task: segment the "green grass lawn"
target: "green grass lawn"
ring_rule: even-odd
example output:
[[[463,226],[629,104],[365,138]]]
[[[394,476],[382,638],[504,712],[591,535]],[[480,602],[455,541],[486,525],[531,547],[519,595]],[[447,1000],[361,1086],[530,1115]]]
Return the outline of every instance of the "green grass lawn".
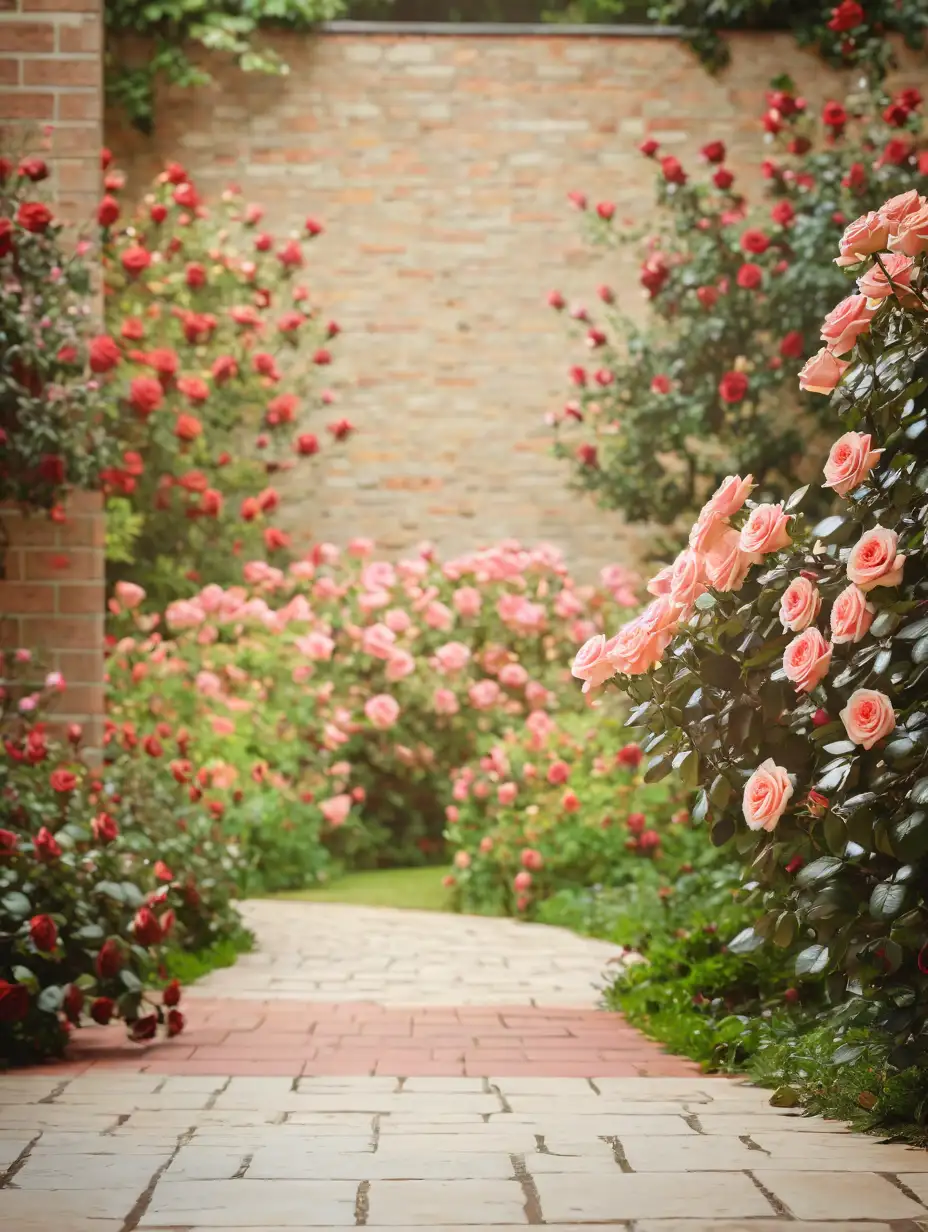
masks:
[[[450,910],[448,893],[441,883],[446,870],[440,867],[420,868],[380,870],[350,873],[325,885],[299,891],[288,891],[267,896],[275,899],[327,903],[338,903],[435,911]]]

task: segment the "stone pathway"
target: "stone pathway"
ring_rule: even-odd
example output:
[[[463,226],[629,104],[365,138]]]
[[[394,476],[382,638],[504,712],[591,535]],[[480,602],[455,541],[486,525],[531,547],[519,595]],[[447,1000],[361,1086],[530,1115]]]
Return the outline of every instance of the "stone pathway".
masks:
[[[70,1062],[0,1078],[0,1226],[15,1232],[209,1232],[369,1227],[513,1232],[530,1224],[571,1232],[602,1226],[644,1232],[912,1232],[928,1228],[928,1154],[849,1135],[840,1126],[772,1109],[767,1092],[699,1073],[693,1064],[666,1056],[613,1015],[595,1011],[595,988],[614,949],[558,931],[507,922],[314,905],[253,903],[245,907],[262,945],[233,969],[214,973],[184,999],[190,1030],[170,1043],[130,1048],[117,1030],[86,1031]]]

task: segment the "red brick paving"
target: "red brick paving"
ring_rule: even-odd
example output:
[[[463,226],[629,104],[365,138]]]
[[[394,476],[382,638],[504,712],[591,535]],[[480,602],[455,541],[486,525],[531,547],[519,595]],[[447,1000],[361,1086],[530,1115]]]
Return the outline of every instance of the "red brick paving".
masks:
[[[59,1067],[70,1072],[105,1067],[164,1074],[301,1076],[331,1074],[348,1076],[376,1074],[505,1077],[529,1075],[574,1077],[621,1076],[685,1076],[700,1072],[694,1063],[669,1056],[627,1024],[621,1015],[586,1009],[529,1007],[417,1008],[403,1009],[372,1004],[321,1004],[317,1002],[214,1000],[196,997],[184,1003],[187,1027],[182,1036],[145,1045],[127,1043],[122,1027],[84,1029],[76,1033],[68,1061]]]

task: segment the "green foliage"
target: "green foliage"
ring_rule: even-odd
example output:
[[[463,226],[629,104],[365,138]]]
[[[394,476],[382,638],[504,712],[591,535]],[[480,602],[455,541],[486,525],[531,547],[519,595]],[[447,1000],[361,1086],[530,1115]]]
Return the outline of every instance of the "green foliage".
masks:
[[[273,47],[259,41],[258,32],[262,26],[306,31],[319,22],[336,19],[346,11],[345,0],[158,0],[108,0],[104,9],[107,35],[106,82],[109,101],[124,111],[132,124],[146,134],[154,129],[156,88],[162,83],[182,88],[209,86],[213,79],[204,63],[212,52],[230,58],[241,71],[286,76],[290,68]],[[133,36],[147,40],[138,51],[129,40]]]
[[[451,906],[448,890],[442,883],[444,868],[427,866],[423,867],[379,869],[346,874],[308,889],[274,895],[283,900],[323,903],[338,903],[426,911],[449,911]]]
[[[859,98],[824,113],[830,124],[815,124],[788,78],[773,82],[763,126],[778,140],[782,158],[764,160],[767,197],[763,214],[751,209],[724,165],[725,145],[714,141],[703,148],[710,172],[701,183],[690,177],[674,157],[660,158],[655,142],[641,148],[660,163],[657,185],[658,218],[650,223],[640,281],[650,294],[650,319],[638,325],[612,310],[613,291],[601,286],[602,320],[581,308],[570,309],[585,337],[591,361],[571,368],[573,396],[557,419],[556,452],[571,463],[575,484],[634,522],[659,523],[668,530],[655,546],[665,551],[674,546],[711,490],[728,474],[753,474],[760,498],[811,478],[809,444],[821,430],[821,402],[796,390],[796,372],[817,336],[822,317],[843,292],[844,277],[832,258],[843,223],[921,182],[926,160],[917,161],[914,144],[920,128],[916,95],[890,101]],[[612,202],[588,206],[582,194],[573,194],[594,243],[613,249],[627,245],[630,237],[615,226]],[[812,489],[805,511],[825,510],[828,499]],[[554,293],[550,302],[561,311],[565,301]]]
[[[230,935],[216,941],[203,949],[190,951],[176,949],[169,951],[164,962],[164,983],[169,983],[175,979],[184,985],[190,984],[215,970],[231,967],[235,964],[240,954],[250,952],[254,944],[254,936],[243,927],[237,927]]]

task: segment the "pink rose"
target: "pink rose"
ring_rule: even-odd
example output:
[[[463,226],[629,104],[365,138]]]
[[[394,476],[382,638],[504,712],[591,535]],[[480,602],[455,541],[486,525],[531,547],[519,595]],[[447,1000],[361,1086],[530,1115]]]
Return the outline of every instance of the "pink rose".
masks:
[[[886,224],[891,237],[897,235],[906,219],[920,209],[924,205],[924,200],[914,188],[887,200],[881,207],[878,212],[882,221]]]
[[[532,884],[532,876],[530,872],[522,870],[513,877],[513,887],[516,892],[524,892],[529,890]]]
[[[728,526],[710,548],[705,558],[705,570],[707,581],[713,589],[724,592],[735,591],[740,589],[753,562],[751,556],[741,550],[741,534],[736,530]]]
[[[858,586],[851,584],[837,597],[831,610],[830,623],[833,644],[856,643],[862,640],[869,630],[877,610],[868,602],[864,593]]]
[[[372,554],[375,548],[374,541],[370,539],[361,537],[357,537],[350,540],[347,546],[347,550],[348,554],[354,557],[362,559]]]
[[[431,628],[443,631],[450,630],[454,622],[454,615],[450,609],[442,603],[437,601],[432,601],[427,606],[424,613],[425,623]]]
[[[394,725],[400,713],[400,706],[392,696],[385,694],[380,694],[372,697],[365,703],[364,712],[369,721],[376,727],[382,730],[386,730]]]
[[[826,482],[821,486],[833,488],[838,495],[845,496],[860,484],[873,467],[883,450],[871,450],[871,435],[851,431],[845,434],[834,443],[824,468]]]
[[[482,597],[479,591],[473,587],[461,587],[454,591],[452,598],[455,608],[459,615],[465,618],[473,618],[479,614],[482,604]]]
[[[472,861],[469,853],[464,850],[460,850],[455,853],[454,860],[454,866],[460,870],[465,870],[470,867]]]
[[[464,644],[457,642],[449,642],[437,649],[435,653],[435,659],[441,671],[449,673],[455,673],[461,671],[467,664],[470,658],[470,650]]]
[[[528,681],[528,673],[522,665],[517,663],[511,663],[505,665],[500,671],[498,676],[500,683],[509,688],[523,688]]]
[[[858,689],[849,697],[845,709],[839,712],[850,740],[868,750],[896,728],[896,720],[894,710],[889,698],[880,691],[865,689]]]
[[[137,608],[146,596],[145,590],[140,586],[134,583],[125,581],[118,581],[115,586],[115,595],[124,609],[129,610]]]
[[[865,258],[885,248],[889,237],[889,229],[885,220],[876,212],[871,212],[860,217],[848,225],[843,234],[839,244],[840,256],[834,260],[838,266],[848,266],[856,264]]]
[[[899,585],[902,579],[905,557],[897,552],[898,536],[893,530],[880,526],[876,526],[864,534],[851,551],[847,564],[847,578],[865,592],[883,586],[890,587]]]
[[[832,656],[832,648],[817,628],[811,627],[800,634],[789,643],[784,653],[783,664],[784,673],[800,693],[807,693],[812,691],[828,673]]]
[[[446,715],[452,715],[458,712],[459,708],[458,702],[455,695],[450,689],[440,688],[435,690],[433,697],[433,708],[437,714]]]
[[[412,622],[407,612],[399,608],[393,608],[384,613],[384,622],[389,629],[396,634],[402,634],[408,630]]]
[[[702,509],[690,533],[688,546],[696,552],[705,553],[711,549],[714,540],[719,538],[728,518],[741,509],[754,486],[752,475],[745,477],[727,476],[720,486]]]
[[[910,293],[914,264],[913,259],[902,253],[883,253],[882,264],[875,263],[856,281],[860,292],[870,301],[882,300],[895,294],[902,302],[911,303],[914,298]]]
[[[362,570],[360,576],[361,585],[365,590],[373,592],[384,590],[390,590],[396,583],[396,574],[392,565],[387,562],[380,561],[367,564]]]
[[[620,673],[627,675],[643,674],[658,663],[678,628],[680,609],[667,595],[658,598],[636,618],[624,626],[606,645],[606,655]]]
[[[614,676],[618,670],[616,664],[606,655],[606,637],[602,634],[598,634],[588,640],[578,651],[570,672],[574,677],[583,681],[583,693],[599,687]]]
[[[361,647],[365,653],[385,661],[390,659],[394,652],[396,636],[392,630],[384,624],[377,623],[364,629],[362,634]]]
[[[325,820],[334,828],[341,826],[347,820],[352,804],[352,797],[348,794],[340,794],[320,802],[319,806]]]
[[[799,385],[801,390],[823,394],[829,394],[833,392],[845,372],[850,365],[849,361],[839,359],[826,348],[822,348],[806,362],[799,374]]]
[[[671,599],[683,609],[690,608],[698,596],[705,591],[703,557],[690,549],[681,552],[676,559],[672,567],[669,595]]]
[[[414,657],[408,652],[404,650],[396,650],[387,663],[385,674],[388,681],[395,682],[400,680],[414,672],[416,666]]]
[[[808,628],[816,620],[822,604],[822,597],[815,583],[802,575],[792,581],[781,598],[780,611],[780,620],[784,629],[798,633]]]
[[[889,241],[889,248],[894,252],[901,253],[909,257],[914,257],[928,251],[928,201],[924,201],[919,209],[907,215],[901,222],[897,233]]]
[[[776,764],[772,758],[767,758],[751,776],[745,785],[743,796],[743,813],[748,827],[753,830],[773,831],[784,812],[793,793],[793,787],[786,769]]]
[[[820,335],[828,351],[837,356],[842,356],[852,349],[859,335],[869,332],[871,322],[876,310],[876,306],[869,306],[866,295],[854,294],[841,301],[825,318]]]
[[[742,551],[752,557],[760,557],[781,550],[792,542],[787,526],[792,516],[785,513],[782,502],[778,504],[762,504],[753,509],[740,534],[740,546]]]
[[[493,680],[485,679],[470,686],[468,690],[468,697],[472,706],[481,710],[491,709],[498,701],[500,694],[500,688],[497,682]]]
[[[673,574],[673,564],[662,567],[658,573],[651,578],[647,584],[647,592],[653,596],[657,597],[670,594],[672,576]]]
[[[507,782],[500,785],[497,792],[498,801],[501,805],[506,806],[511,805],[515,800],[518,794],[518,785],[512,782]]]
[[[331,659],[335,644],[333,639],[319,632],[313,632],[305,636],[295,639],[295,644],[298,650],[307,657],[315,661],[326,661]]]

